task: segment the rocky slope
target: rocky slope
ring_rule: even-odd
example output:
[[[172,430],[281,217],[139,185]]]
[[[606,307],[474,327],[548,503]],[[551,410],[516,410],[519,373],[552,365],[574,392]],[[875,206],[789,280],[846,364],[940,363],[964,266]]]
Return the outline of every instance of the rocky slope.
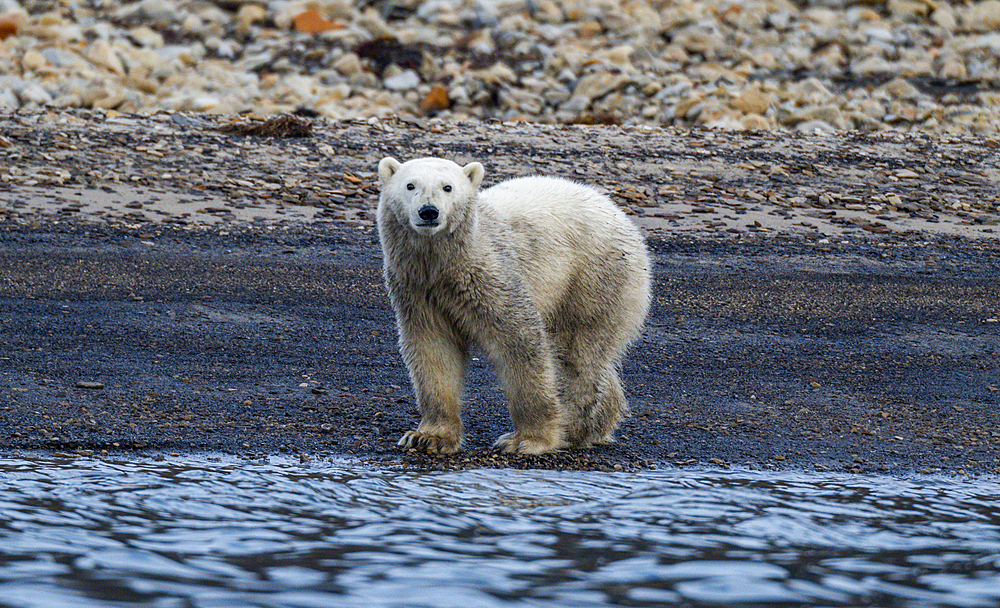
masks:
[[[995,133],[1000,125],[1000,0],[959,3],[924,0],[790,2],[786,0],[685,0],[674,2],[636,0],[542,1],[286,0],[258,3],[235,0],[143,0],[127,3],[108,0],[1,0],[0,16],[0,107],[29,109],[47,106],[140,112],[178,110],[267,115],[295,111],[335,118],[437,115],[445,119],[492,118],[552,123],[617,123],[751,130],[790,129],[809,131],[898,129],[945,133]]]

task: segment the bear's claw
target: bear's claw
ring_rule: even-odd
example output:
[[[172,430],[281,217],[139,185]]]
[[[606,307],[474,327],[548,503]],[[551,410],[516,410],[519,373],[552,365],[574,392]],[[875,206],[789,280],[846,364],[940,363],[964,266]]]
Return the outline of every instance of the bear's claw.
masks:
[[[414,430],[405,432],[396,445],[408,449],[412,448],[428,452],[434,454],[451,454],[461,451],[461,440],[453,438]]]
[[[494,444],[494,448],[501,450],[505,453],[537,455],[556,451],[565,446],[560,442],[544,440],[540,438],[530,438],[522,437],[516,432],[511,432],[500,437]]]

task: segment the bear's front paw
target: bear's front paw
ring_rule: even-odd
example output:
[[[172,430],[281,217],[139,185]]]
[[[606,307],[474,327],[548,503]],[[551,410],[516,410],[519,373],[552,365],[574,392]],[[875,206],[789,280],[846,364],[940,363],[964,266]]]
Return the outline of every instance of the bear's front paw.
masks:
[[[516,432],[511,432],[500,437],[494,444],[494,448],[499,449],[506,453],[524,454],[537,455],[556,451],[565,446],[562,441],[551,440],[535,437],[524,437]]]
[[[461,451],[461,438],[448,436],[414,430],[405,432],[397,443],[398,446],[408,449],[413,448],[436,454],[451,454]]]

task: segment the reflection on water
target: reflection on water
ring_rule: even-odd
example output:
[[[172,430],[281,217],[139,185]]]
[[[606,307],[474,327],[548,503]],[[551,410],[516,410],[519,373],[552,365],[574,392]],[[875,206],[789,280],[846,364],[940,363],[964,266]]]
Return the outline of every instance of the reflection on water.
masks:
[[[176,463],[0,459],[0,606],[59,608],[73,606],[379,606],[567,606],[753,603],[800,605],[997,606],[1000,602],[1000,487],[998,482],[806,474],[675,470],[635,473],[472,470],[445,474],[372,470],[351,462],[305,466],[289,461],[219,463],[204,458]]]

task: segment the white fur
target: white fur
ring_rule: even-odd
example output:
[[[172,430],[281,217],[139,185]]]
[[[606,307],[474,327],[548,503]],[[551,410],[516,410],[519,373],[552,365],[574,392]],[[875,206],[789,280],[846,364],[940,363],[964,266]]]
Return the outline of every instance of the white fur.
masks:
[[[589,186],[558,178],[531,176],[503,182],[480,193],[480,201],[495,208],[503,221],[516,228],[513,232],[522,270],[531,287],[534,301],[546,317],[555,313],[557,305],[566,298],[571,279],[590,269],[599,268],[612,256],[641,247],[645,255],[641,237],[626,215],[605,196]],[[648,301],[648,295],[636,293],[638,305]],[[636,314],[640,326],[645,317],[645,306],[641,315]],[[644,255],[642,261],[645,271],[650,265]]]
[[[540,453],[566,446],[582,447],[608,442],[628,407],[617,375],[624,350],[640,333],[650,300],[650,264],[640,232],[608,198],[591,188],[565,180],[543,177],[519,178],[477,193],[485,171],[479,162],[461,166],[443,159],[418,159],[402,164],[388,157],[378,164],[383,187],[377,214],[386,283],[397,318],[401,352],[409,370],[423,419],[417,429],[404,434],[399,445],[437,452],[456,452],[462,444],[461,387],[471,344],[476,343],[489,355],[504,384],[516,430],[500,438],[496,445],[511,452]],[[436,214],[433,223],[420,215],[431,206]]]

